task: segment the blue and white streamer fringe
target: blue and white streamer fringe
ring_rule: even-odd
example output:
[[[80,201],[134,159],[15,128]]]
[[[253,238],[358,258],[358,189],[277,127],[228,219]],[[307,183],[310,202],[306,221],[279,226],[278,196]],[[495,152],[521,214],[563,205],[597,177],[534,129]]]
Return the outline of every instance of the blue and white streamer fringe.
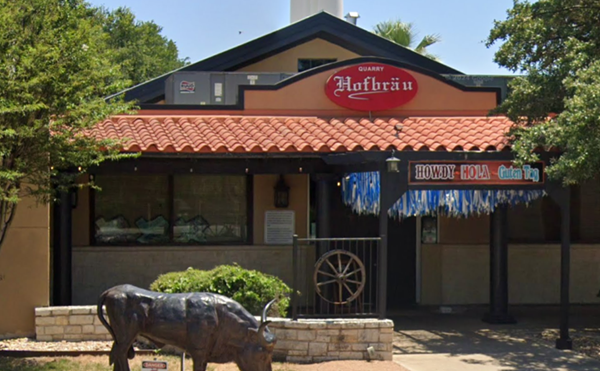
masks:
[[[467,217],[473,215],[492,213],[498,204],[506,204],[513,205],[521,203],[529,203],[545,195],[543,190],[524,191],[520,190],[411,190],[404,194],[388,211],[389,216],[397,218],[440,214],[455,217]],[[342,194],[344,203],[352,207],[353,211],[359,214],[366,214],[379,215],[379,207],[380,178],[378,172],[369,172],[365,173],[351,173],[342,179]]]

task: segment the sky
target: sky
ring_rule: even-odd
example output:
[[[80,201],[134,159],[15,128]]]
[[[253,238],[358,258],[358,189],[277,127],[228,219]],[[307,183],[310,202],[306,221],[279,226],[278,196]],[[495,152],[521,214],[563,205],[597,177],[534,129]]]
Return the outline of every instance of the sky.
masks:
[[[92,0],[88,0],[91,4],[112,9],[122,6],[129,7],[139,20],[148,21],[152,20],[163,28],[162,34],[176,43],[181,57],[187,57],[193,63],[287,26],[290,22],[290,0]],[[492,61],[497,45],[487,48],[484,43],[495,20],[504,20],[514,0],[344,0],[344,14],[354,11],[359,13],[358,26],[370,31],[379,22],[392,19],[399,19],[404,22],[412,22],[420,35],[439,34],[443,40],[429,48],[429,52],[438,56],[442,63],[468,74],[499,75],[512,74],[507,70],[499,67]]]

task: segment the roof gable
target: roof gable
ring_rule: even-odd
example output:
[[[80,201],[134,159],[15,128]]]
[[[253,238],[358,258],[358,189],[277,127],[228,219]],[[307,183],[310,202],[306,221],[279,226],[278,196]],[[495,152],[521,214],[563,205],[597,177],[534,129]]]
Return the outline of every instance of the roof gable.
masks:
[[[182,68],[176,71],[234,71],[257,62],[314,39],[319,38],[341,46],[360,55],[382,57],[395,60],[440,74],[460,74],[462,73],[445,65],[376,35],[371,32],[358,27],[325,12],[322,12],[276,31],[216,55]],[[167,77],[175,71],[166,74],[128,89],[124,92],[126,100],[136,100],[141,103],[151,103],[160,100],[164,95],[164,84]]]

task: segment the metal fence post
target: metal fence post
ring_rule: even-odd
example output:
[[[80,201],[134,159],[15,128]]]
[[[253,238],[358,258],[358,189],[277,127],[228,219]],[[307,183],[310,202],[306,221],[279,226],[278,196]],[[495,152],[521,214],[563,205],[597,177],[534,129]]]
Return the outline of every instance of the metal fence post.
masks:
[[[299,258],[298,253],[298,235],[294,234],[293,236],[292,259],[293,271],[293,275],[292,290],[293,288],[292,297],[292,319],[297,321],[298,315],[298,262]]]

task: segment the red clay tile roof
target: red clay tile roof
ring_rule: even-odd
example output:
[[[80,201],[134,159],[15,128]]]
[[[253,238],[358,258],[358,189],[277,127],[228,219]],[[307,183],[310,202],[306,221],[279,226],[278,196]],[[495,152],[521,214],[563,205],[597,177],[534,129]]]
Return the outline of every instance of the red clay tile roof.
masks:
[[[278,117],[222,116],[116,116],[97,125],[92,132],[99,138],[126,139],[124,151],[204,153],[292,153],[296,152],[311,153],[387,150],[394,148],[403,151],[481,151],[508,149],[508,141],[505,135],[513,123],[504,117],[420,117],[376,119],[359,118]],[[402,128],[398,139],[394,128],[400,124]]]

